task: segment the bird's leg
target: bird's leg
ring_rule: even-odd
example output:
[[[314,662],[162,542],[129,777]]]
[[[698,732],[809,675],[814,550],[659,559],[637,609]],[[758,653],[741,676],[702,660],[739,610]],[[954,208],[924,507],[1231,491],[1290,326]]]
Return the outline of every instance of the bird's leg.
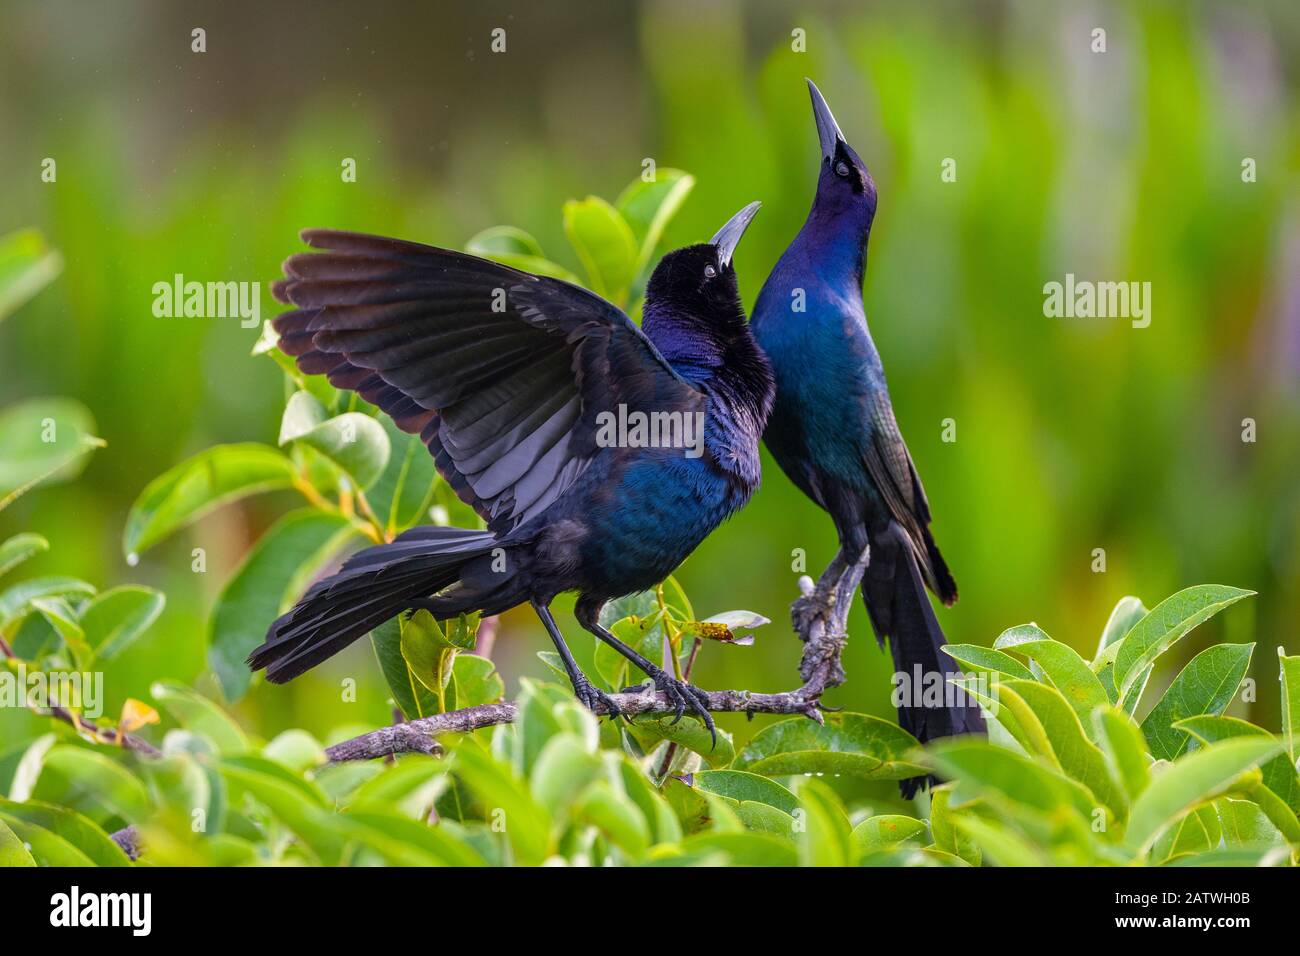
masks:
[[[612,697],[593,686],[577,665],[547,605],[533,600],[532,605],[554,643],[573,687],[574,692],[579,701],[596,713],[598,704],[603,703],[611,719],[621,716],[621,710]]]
[[[715,724],[708,708],[709,700],[706,692],[670,674],[618,639],[609,631],[598,623],[598,616],[580,602],[574,614],[582,626],[624,656],[650,677],[656,689],[664,694],[667,700],[674,705],[675,711],[674,723],[679,722],[688,708],[700,718],[710,733],[715,747],[717,734]]]
[[[792,625],[806,645],[800,667],[801,676],[805,682],[805,690],[811,697],[818,697],[825,689],[842,684],[845,678],[840,657],[847,640],[846,627],[849,610],[869,561],[870,548],[864,547],[860,554],[850,559],[841,548],[815,585],[807,575],[800,579],[801,596],[791,606]]]

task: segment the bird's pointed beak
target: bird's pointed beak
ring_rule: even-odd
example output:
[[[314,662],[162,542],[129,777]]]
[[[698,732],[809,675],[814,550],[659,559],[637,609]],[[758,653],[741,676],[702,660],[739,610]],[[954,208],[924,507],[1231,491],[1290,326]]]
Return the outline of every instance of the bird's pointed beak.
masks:
[[[846,142],[842,133],[822,94],[812,80],[806,78],[811,98],[814,115],[819,137],[823,158],[829,159],[834,156],[837,142]]]
[[[756,201],[747,205],[738,212],[715,234],[710,243],[718,248],[720,261],[723,266],[729,265],[735,250],[750,223],[761,206],[761,202]]]

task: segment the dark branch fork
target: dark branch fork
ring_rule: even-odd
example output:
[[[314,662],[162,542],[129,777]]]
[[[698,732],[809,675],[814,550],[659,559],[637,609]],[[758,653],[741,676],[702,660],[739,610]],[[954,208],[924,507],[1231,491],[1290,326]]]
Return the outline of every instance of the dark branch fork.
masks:
[[[710,713],[729,712],[802,715],[822,723],[820,699],[824,691],[845,681],[840,657],[846,642],[846,624],[852,601],[868,563],[869,554],[866,550],[851,564],[839,553],[815,584],[806,576],[800,579],[801,596],[790,608],[793,627],[805,645],[800,671],[804,684],[796,690],[782,693],[754,693],[736,690],[706,692]],[[517,710],[513,702],[503,702],[462,709],[384,727],[326,749],[330,762],[372,759],[405,752],[436,753],[440,749],[435,736],[449,732],[467,732],[515,720]],[[648,684],[646,690],[608,695],[625,716],[672,714],[676,708],[662,692],[651,692]],[[608,713],[603,702],[596,709],[597,715]]]

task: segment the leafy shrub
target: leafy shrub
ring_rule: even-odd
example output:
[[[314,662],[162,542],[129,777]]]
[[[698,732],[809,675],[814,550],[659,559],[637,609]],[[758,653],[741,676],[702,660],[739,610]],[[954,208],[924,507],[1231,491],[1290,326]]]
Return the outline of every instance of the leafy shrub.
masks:
[[[147,861],[158,864],[491,865],[539,863],[841,865],[1295,863],[1299,846],[1300,658],[1280,655],[1283,696],[1282,736],[1225,714],[1248,669],[1254,645],[1217,644],[1195,656],[1139,721],[1137,717],[1155,661],[1194,627],[1251,592],[1201,585],[1176,594],[1149,612],[1133,597],[1118,604],[1090,661],[1031,624],[1009,629],[989,647],[956,644],[948,650],[969,671],[960,686],[980,697],[990,712],[990,739],[940,740],[924,748],[892,722],[854,713],[774,720],[741,745],[722,731],[715,747],[698,720],[642,716],[631,722],[598,722],[561,684],[524,680],[513,722],[442,739],[443,752],[369,761],[331,761],[323,742],[294,728],[265,741],[247,732],[222,704],[174,681],[155,681],[149,703],[128,700],[112,729],[67,710],[0,753],[0,861],[8,865],[128,865],[126,846],[144,845]],[[240,699],[253,680],[242,663],[271,620],[329,563],[360,542],[388,540],[416,522],[477,522],[437,476],[423,447],[358,398],[300,373],[266,333],[254,349],[283,368],[287,399],[277,444],[217,445],[171,469],[145,487],[128,516],[122,544],[129,560],[218,506],[273,489],[295,489],[304,501],[269,528],[223,588],[211,615],[210,665],[228,704]],[[164,596],[144,587],[104,591],[72,578],[37,578],[0,589],[0,627],[9,672],[112,671],[114,658],[157,618]],[[394,703],[408,719],[497,702],[505,690],[489,659],[475,655],[476,617],[440,622],[421,614],[380,627],[371,638]],[[592,198],[565,207],[566,230],[593,288],[617,302],[634,304],[664,225],[691,188],[689,176],[660,170],[660,184],[633,184],[614,206]],[[620,638],[686,675],[710,640],[741,644],[763,618],[738,610],[701,621],[672,578],[657,590],[610,604],[605,621]],[[470,250],[571,279],[525,232],[502,226],[472,239]],[[898,781],[927,771],[949,780],[913,806],[864,798],[857,782]],[[603,643],[595,649],[593,680],[615,691],[636,677]],[[22,534],[0,544],[0,574],[47,547],[40,535]],[[24,478],[62,477],[69,459]]]

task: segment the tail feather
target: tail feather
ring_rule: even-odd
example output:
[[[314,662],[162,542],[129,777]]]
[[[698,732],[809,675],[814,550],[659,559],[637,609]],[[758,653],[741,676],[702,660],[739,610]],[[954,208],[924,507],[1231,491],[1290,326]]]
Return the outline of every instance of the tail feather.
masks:
[[[941,737],[970,733],[986,733],[986,725],[977,705],[946,681],[949,676],[961,673],[958,664],[940,648],[947,642],[928,597],[924,581],[908,537],[896,524],[879,541],[873,540],[870,563],[861,588],[877,638],[889,640],[895,671],[902,678],[895,690],[900,726],[923,743]],[[932,778],[916,777],[899,783],[905,798],[911,798],[921,786],[935,782]],[[955,597],[955,587],[941,559],[932,560],[932,567],[941,568]]]
[[[313,585],[295,606],[271,625],[265,642],[251,653],[247,663],[255,670],[266,668],[267,679],[277,684],[291,680],[340,651],[376,627],[410,607],[413,601],[430,596],[456,583],[465,564],[497,547],[497,537],[487,532],[441,527],[419,527],[405,533],[392,542],[363,550],[346,561],[338,573]]]

